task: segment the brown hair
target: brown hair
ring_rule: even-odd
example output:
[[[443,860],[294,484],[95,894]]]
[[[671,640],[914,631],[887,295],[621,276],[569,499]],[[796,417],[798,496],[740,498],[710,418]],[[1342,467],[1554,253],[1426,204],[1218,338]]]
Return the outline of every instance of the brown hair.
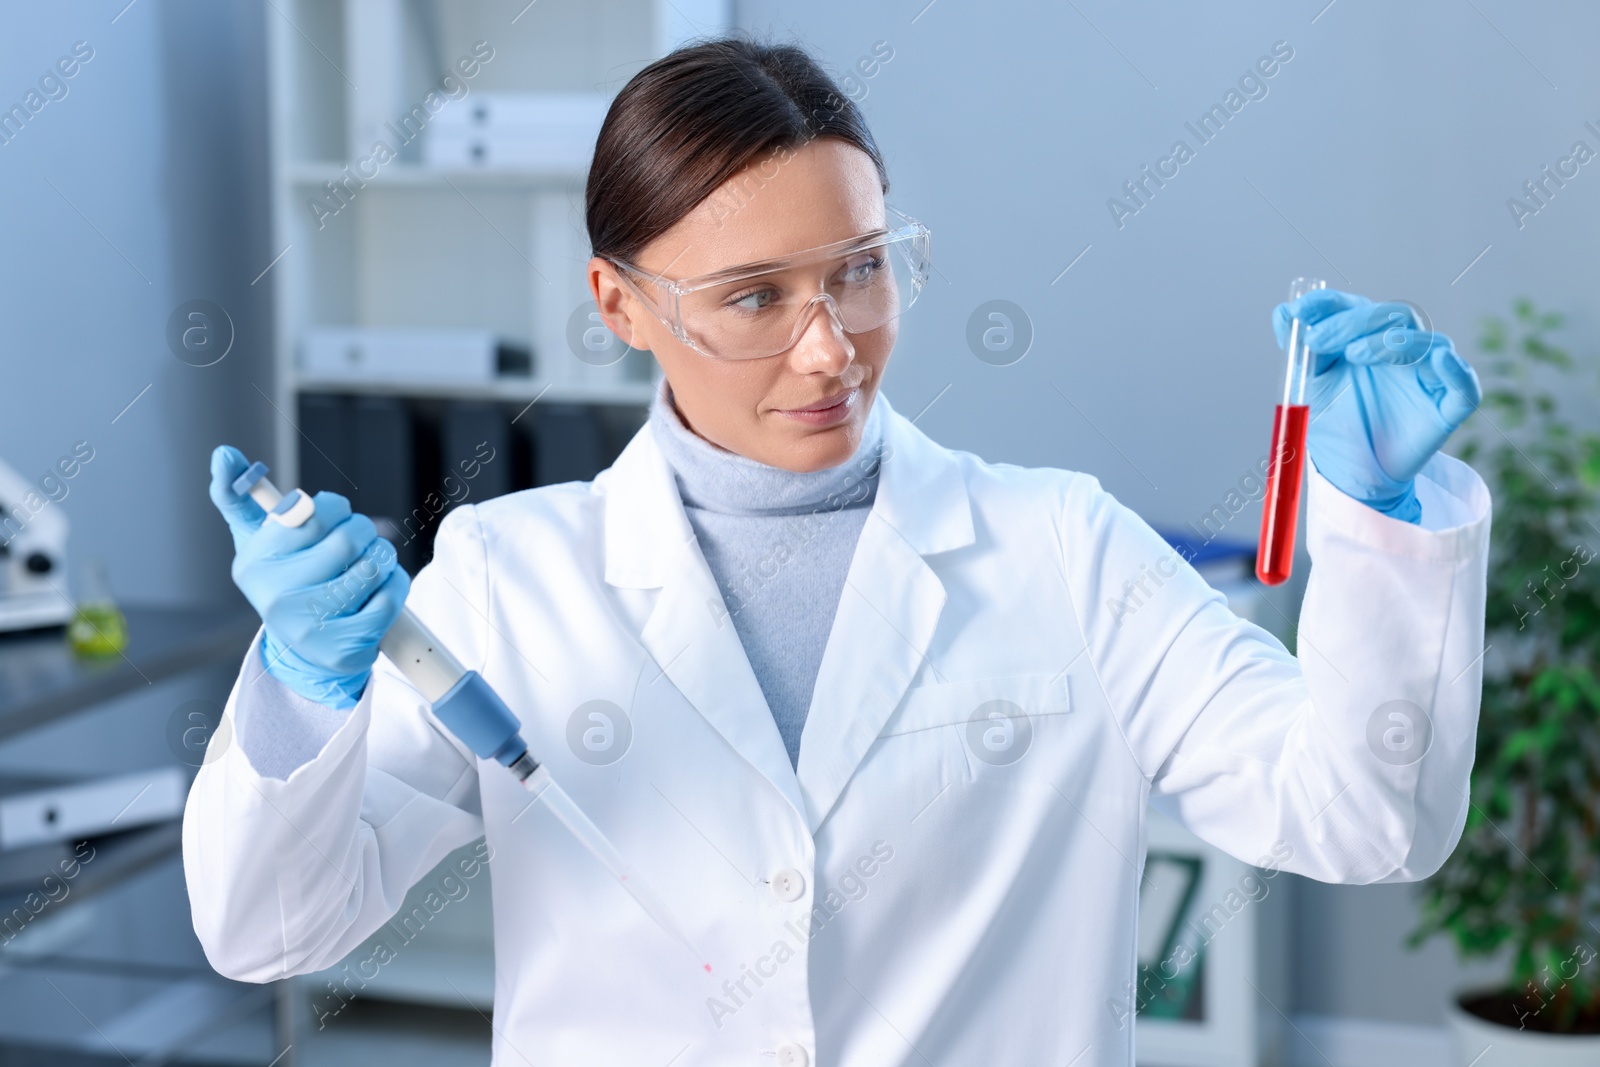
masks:
[[[836,137],[864,151],[874,163],[885,193],[889,183],[881,154],[859,110],[807,52],[794,45],[768,45],[730,36],[683,47],[644,68],[615,96],[599,134],[586,186],[586,222],[593,254],[628,260],[690,212],[760,153],[802,146],[819,137]]]

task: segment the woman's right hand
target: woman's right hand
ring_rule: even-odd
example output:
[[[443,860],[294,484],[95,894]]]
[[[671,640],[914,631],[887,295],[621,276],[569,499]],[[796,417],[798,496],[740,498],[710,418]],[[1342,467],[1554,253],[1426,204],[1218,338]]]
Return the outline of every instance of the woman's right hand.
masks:
[[[410,586],[410,577],[398,564],[394,546],[378,535],[370,518],[352,512],[346,497],[322,491],[314,496],[315,514],[298,528],[265,522],[266,514],[250,497],[234,492],[232,482],[250,466],[240,450],[224,445],[213,451],[210,496],[228,524],[236,545],[232,579],[261,617],[266,633],[262,654],[268,672],[302,696],[331,707],[346,708],[357,704],[377,656],[379,643],[403,607]]]

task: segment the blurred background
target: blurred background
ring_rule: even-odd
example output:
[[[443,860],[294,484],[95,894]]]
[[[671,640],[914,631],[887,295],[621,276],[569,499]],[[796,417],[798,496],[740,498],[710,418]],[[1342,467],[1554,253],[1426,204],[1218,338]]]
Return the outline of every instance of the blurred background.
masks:
[[[1598,8],[1573,0],[1529,6],[1506,0],[1244,0],[1226,5],[814,0],[96,0],[44,6],[5,0],[0,38],[0,503],[5,504],[0,653],[0,803],[15,815],[0,857],[0,1063],[485,1063],[492,987],[485,878],[347,1002],[323,975],[256,989],[213,976],[191,932],[174,819],[255,625],[227,577],[232,545],[206,494],[208,454],[224,440],[271,464],[278,484],[339,490],[386,523],[410,568],[425,565],[439,516],[453,506],[529,486],[594,476],[642,424],[654,368],[603,332],[584,294],[583,169],[607,100],[642,66],[692,36],[736,30],[808,45],[863,109],[888,160],[892,203],[932,227],[935,275],[903,328],[884,392],[934,440],[999,462],[1084,469],[1171,538],[1206,550],[1207,573],[1250,615],[1292,642],[1296,584],[1268,596],[1247,577],[1261,510],[1258,483],[1283,367],[1269,318],[1295,276],[1416,306],[1481,371],[1529,337],[1571,353],[1576,366],[1552,387],[1577,434],[1597,429],[1595,273],[1600,252]],[[1329,886],[1285,875],[1258,882],[1182,988],[1140,1006],[1140,1060],[1152,1063],[1452,1064],[1446,1006],[1459,990],[1507,984],[1507,948],[1462,963],[1447,936],[1407,947],[1423,918],[1420,886]],[[1165,826],[1152,826],[1152,858],[1193,890],[1150,905],[1153,951],[1250,870]],[[379,136],[401,146],[393,159],[371,155]]]

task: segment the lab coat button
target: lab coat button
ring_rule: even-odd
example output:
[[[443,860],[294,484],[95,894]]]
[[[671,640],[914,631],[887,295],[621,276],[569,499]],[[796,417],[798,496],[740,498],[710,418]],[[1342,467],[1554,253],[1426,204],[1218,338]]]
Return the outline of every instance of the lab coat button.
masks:
[[[797,900],[804,894],[806,885],[805,879],[801,872],[792,868],[786,868],[778,871],[773,875],[770,884],[771,891],[780,901],[791,902]],[[800,1065],[806,1062],[802,1059],[791,1061]],[[798,1048],[798,1046],[784,1046],[788,1048]],[[780,1055],[780,1064],[787,1062],[782,1060]],[[802,1049],[799,1054],[804,1055]]]
[[[777,1049],[776,1060],[778,1067],[806,1067],[808,1060],[808,1055],[805,1049],[797,1044],[790,1043],[781,1046]]]

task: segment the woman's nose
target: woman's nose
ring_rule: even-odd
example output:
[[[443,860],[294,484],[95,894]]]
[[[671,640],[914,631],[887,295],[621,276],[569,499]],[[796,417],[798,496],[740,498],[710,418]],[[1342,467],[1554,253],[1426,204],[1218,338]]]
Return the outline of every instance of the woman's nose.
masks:
[[[845,331],[836,306],[830,298],[825,297],[815,300],[802,311],[803,328],[790,352],[791,365],[797,372],[841,374],[855,358],[855,348]]]

